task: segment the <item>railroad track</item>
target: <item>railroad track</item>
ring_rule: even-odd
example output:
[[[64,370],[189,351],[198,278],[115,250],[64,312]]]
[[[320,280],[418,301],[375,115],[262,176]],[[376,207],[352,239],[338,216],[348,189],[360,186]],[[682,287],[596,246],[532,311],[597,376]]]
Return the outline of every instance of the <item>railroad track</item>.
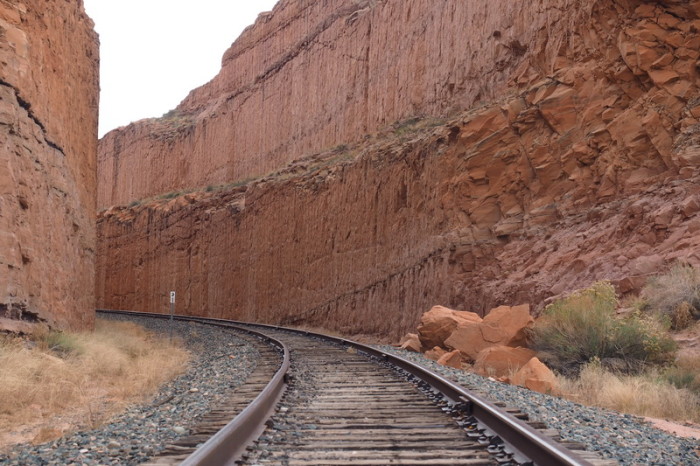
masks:
[[[215,407],[196,424],[190,428],[190,434],[182,437],[159,452],[157,456],[148,461],[144,466],[164,466],[179,465],[194,453],[198,448],[223,429],[246,408],[251,405],[267,386],[280,368],[280,362],[283,358],[282,348],[271,343],[267,340],[243,333],[237,336],[255,347],[260,355],[255,368],[246,380],[244,384],[227,394],[227,400],[220,406]],[[248,437],[253,437],[257,431],[251,431]],[[242,444],[241,450],[246,446]]]
[[[406,376],[399,375],[383,361],[373,360],[357,352],[328,343],[296,335],[282,335],[278,332],[269,332],[289,345],[293,355],[292,382],[263,439],[259,440],[243,464],[283,464],[293,466],[320,465],[375,465],[379,464],[442,465],[476,465],[497,464],[489,451],[490,441],[466,421],[459,409],[454,409],[417,381],[407,383]],[[464,427],[475,429],[471,438]]]
[[[380,465],[387,464],[426,465],[490,465],[503,464],[580,465],[609,465],[617,463],[583,450],[584,445],[556,443],[551,437],[557,435],[539,423],[527,423],[527,416],[519,411],[496,406],[441,377],[393,355],[346,340],[281,329],[275,327],[199,318],[176,317],[180,319],[227,327],[249,334],[248,339],[264,355],[262,362],[243,387],[232,393],[226,406],[216,409],[192,429],[191,435],[168,447],[148,464],[158,466],[175,464],[192,465],[246,464],[255,465]]]

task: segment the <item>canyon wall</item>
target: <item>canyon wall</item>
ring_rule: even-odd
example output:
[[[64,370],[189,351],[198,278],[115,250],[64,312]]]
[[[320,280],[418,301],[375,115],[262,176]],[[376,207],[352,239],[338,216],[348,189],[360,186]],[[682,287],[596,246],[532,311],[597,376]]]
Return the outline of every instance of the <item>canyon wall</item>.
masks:
[[[230,182],[263,175],[280,168],[296,158],[356,140],[395,121],[422,115],[450,115],[507,93],[511,79],[522,71],[522,66],[533,65],[543,76],[551,71],[559,51],[574,40],[570,26],[585,20],[593,2],[586,0],[552,0],[545,2],[435,0],[284,0],[243,33],[224,56],[220,74],[209,83],[194,91],[173,111],[162,118],[141,121],[107,134],[100,143],[98,207],[103,208],[171,191]]]
[[[50,0],[0,1],[0,328],[23,331],[36,322],[44,322],[59,328],[90,328],[94,319],[94,279],[97,130],[99,87],[98,77],[99,45],[92,21],[84,12],[82,1]]]
[[[650,275],[679,259],[700,266],[700,94],[698,86],[698,60],[700,56],[700,1],[605,1],[578,2],[581,18],[569,24],[569,9],[544,10],[545,19],[529,17],[527,22],[541,25],[519,41],[528,45],[506,83],[498,82],[504,75],[474,77],[493,92],[501,87],[509,89],[497,98],[483,90],[489,102],[447,119],[427,118],[406,121],[352,143],[293,162],[285,169],[246,184],[206,189],[181,196],[108,209],[98,215],[98,306],[166,313],[168,290],[178,291],[177,312],[276,323],[320,326],[350,334],[368,333],[395,339],[415,326],[422,312],[437,303],[482,313],[495,305],[529,303],[540,309],[548,298],[602,279],[611,279],[622,293],[638,290]],[[404,3],[425,8],[413,10],[415,22],[434,17],[438,9],[418,1]],[[559,35],[553,57],[537,41]],[[183,106],[206,100],[207,87],[194,92]],[[227,55],[229,61],[249,50],[243,42]],[[497,20],[485,15],[476,29],[479,39],[487,40],[479,27]],[[373,15],[395,3],[379,2],[365,14]],[[396,88],[383,101],[407,97]],[[347,44],[331,42],[323,47],[341,51]],[[453,12],[456,2],[432,2]],[[395,54],[394,45],[386,44],[386,54]],[[283,143],[270,133],[270,145]],[[461,89],[467,102],[471,91]],[[412,30],[410,20],[401,29]],[[389,34],[372,28],[372,34]]]

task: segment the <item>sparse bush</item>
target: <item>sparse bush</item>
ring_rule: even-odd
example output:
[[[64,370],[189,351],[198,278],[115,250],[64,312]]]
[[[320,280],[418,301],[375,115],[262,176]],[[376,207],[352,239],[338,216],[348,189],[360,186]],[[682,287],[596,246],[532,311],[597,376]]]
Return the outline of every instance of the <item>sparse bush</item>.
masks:
[[[678,367],[674,366],[669,368],[663,373],[663,378],[677,388],[681,389],[684,388],[689,389],[696,392],[700,391],[700,385],[695,372],[688,371]]]
[[[666,335],[661,326],[651,318],[643,318],[636,314],[623,319],[616,318],[615,313],[617,299],[614,288],[608,281],[594,283],[590,288],[578,291],[566,298],[558,300],[546,308],[542,317],[537,321],[532,336],[532,346],[540,353],[540,357],[552,367],[565,374],[576,374],[583,365],[595,359],[600,360],[602,364],[623,372],[639,372],[646,363],[663,363],[671,359],[676,344]]]
[[[181,195],[182,193],[178,191],[173,191],[175,192],[170,192],[159,196],[159,199],[170,200],[168,199],[173,199]]]
[[[253,177],[249,177],[238,181],[231,182],[223,186],[224,189],[228,189],[237,188],[248,184],[257,179],[257,178]]]
[[[695,321],[694,313],[698,311],[692,307],[687,301],[683,301],[682,303],[675,308],[672,312],[670,316],[670,322],[671,328],[676,330],[680,330],[684,329],[688,327]]]
[[[397,135],[402,135],[414,129],[417,124],[421,121],[421,118],[416,116],[416,117],[409,118],[401,121],[399,121],[394,124],[394,130]]]
[[[670,269],[667,273],[652,277],[642,291],[642,296],[646,302],[649,310],[667,317],[670,321],[673,329],[680,330],[689,326],[692,322],[700,317],[700,271],[689,265],[679,263]]]

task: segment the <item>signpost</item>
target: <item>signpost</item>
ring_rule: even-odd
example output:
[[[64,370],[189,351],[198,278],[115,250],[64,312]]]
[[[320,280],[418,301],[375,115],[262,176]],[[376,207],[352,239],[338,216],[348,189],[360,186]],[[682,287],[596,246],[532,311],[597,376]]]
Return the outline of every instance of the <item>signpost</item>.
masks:
[[[170,323],[169,327],[170,341],[172,344],[173,330],[174,312],[176,293],[175,291],[171,291],[170,294]]]

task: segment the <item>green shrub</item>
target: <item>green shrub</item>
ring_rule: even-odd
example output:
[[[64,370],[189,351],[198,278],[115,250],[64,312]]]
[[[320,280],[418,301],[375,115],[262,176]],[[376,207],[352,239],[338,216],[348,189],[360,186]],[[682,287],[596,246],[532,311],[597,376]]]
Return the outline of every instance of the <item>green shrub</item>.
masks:
[[[700,394],[700,381],[697,380],[697,374],[693,372],[674,366],[673,366],[666,369],[664,373],[664,379],[673,385],[677,388],[681,389],[685,388]]]
[[[690,356],[686,355],[679,358],[675,361],[674,365],[667,367],[663,373],[663,378],[670,383],[680,389],[687,389],[699,395],[700,395],[700,356]]]
[[[648,310],[660,314],[670,320],[673,329],[680,330],[689,326],[692,322],[700,317],[700,271],[689,265],[679,263],[670,269],[667,273],[650,278],[642,291],[642,295],[647,305]]]
[[[75,355],[81,354],[84,350],[84,349],[78,340],[75,335],[52,331],[50,332],[44,337],[45,343],[48,349],[62,356]]]
[[[540,353],[540,357],[552,367],[566,374],[576,374],[584,364],[597,359],[605,366],[623,372],[639,372],[646,363],[662,363],[669,360],[675,350],[675,344],[665,333],[659,323],[650,318],[642,318],[638,313],[621,320],[616,317],[617,298],[613,287],[608,281],[594,283],[590,288],[578,291],[549,305],[535,325],[532,337],[532,346]]]

